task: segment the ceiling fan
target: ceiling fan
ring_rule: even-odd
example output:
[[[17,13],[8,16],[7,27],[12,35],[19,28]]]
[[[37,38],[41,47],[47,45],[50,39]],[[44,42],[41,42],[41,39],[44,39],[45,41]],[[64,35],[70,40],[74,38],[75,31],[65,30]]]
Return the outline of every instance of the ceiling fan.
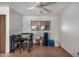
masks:
[[[40,14],[44,13],[42,12],[45,11],[49,13],[51,13],[51,11],[45,7],[53,4],[57,2],[36,2],[36,6],[30,7],[27,9],[34,9],[38,8],[40,10]]]

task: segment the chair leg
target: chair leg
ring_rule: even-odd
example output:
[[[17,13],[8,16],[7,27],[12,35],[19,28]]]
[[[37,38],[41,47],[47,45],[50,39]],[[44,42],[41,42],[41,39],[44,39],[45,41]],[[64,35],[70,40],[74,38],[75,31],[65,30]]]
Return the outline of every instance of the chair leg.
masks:
[[[28,53],[31,52],[32,48],[32,47],[31,43],[28,48]]]
[[[28,48],[28,53],[31,52],[31,48]]]
[[[21,53],[21,44],[19,44],[19,53]]]
[[[12,52],[14,53],[15,49],[14,48]]]

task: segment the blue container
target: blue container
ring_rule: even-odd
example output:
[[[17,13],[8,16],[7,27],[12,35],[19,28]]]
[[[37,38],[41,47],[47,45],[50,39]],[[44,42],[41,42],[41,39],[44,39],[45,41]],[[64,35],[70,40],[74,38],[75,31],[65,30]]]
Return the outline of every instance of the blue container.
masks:
[[[55,45],[54,40],[52,40],[48,39],[48,46],[54,46]]]

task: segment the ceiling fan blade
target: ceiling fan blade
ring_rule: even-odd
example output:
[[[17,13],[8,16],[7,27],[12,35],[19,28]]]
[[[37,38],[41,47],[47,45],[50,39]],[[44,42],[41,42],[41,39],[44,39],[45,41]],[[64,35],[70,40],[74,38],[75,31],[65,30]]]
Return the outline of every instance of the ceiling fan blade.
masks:
[[[48,5],[56,4],[56,2],[46,2],[42,4],[44,5],[42,6],[50,6]]]
[[[38,5],[41,3],[39,2],[34,2]]]
[[[51,11],[45,8],[42,8],[43,10],[49,13],[51,13]]]
[[[29,9],[35,9],[37,7],[28,7],[30,8],[26,8]]]

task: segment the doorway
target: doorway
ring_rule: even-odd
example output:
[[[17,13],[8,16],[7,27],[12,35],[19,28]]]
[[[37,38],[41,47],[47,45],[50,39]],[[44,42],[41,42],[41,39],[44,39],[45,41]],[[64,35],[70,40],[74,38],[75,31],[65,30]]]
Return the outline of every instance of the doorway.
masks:
[[[5,15],[0,15],[0,54],[5,53],[5,35],[6,29],[5,26],[6,28],[5,24],[6,26],[5,21]]]

